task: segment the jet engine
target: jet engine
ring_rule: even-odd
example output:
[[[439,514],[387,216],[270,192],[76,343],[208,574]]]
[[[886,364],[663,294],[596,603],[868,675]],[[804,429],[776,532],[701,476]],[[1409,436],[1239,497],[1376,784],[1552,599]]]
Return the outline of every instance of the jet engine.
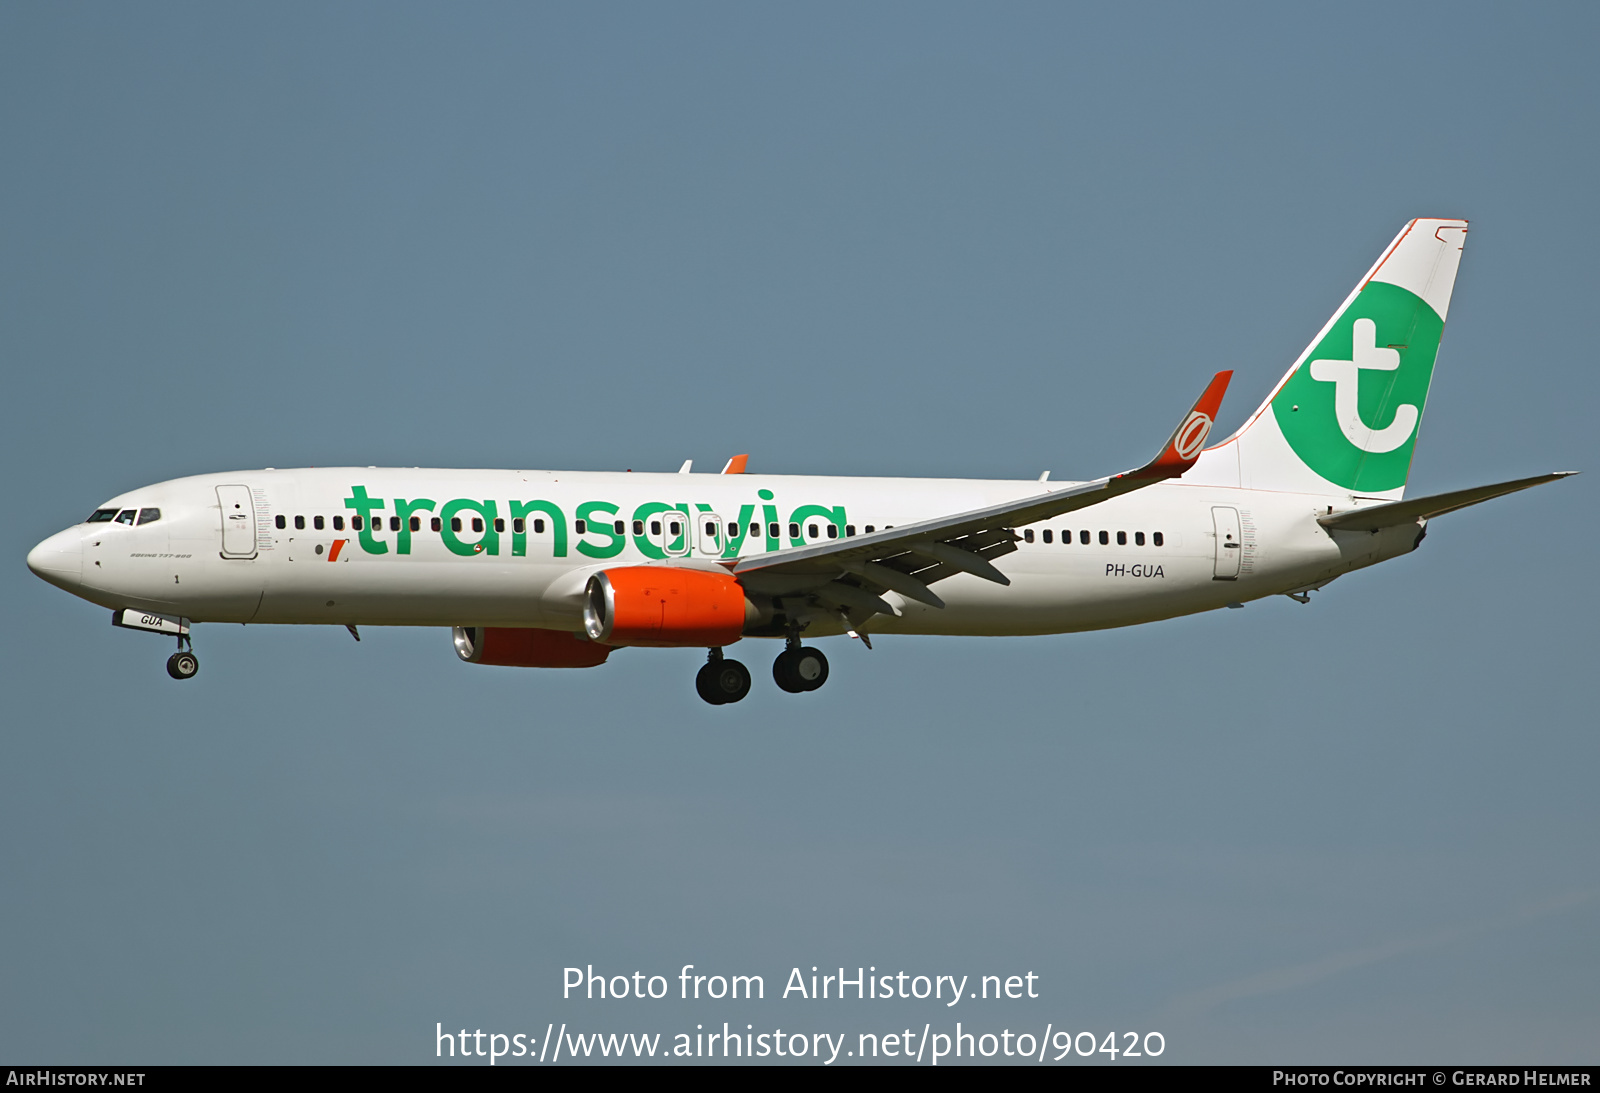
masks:
[[[613,646],[688,646],[719,647],[739,640],[749,617],[756,615],[737,579],[727,573],[666,566],[641,566],[610,569],[592,576],[587,584],[583,615],[586,632],[593,641]]]
[[[612,651],[610,646],[588,641],[571,632],[532,628],[490,627],[456,627],[453,631],[455,649],[459,658],[468,663],[507,666],[558,668],[580,668],[596,666],[604,662]]]

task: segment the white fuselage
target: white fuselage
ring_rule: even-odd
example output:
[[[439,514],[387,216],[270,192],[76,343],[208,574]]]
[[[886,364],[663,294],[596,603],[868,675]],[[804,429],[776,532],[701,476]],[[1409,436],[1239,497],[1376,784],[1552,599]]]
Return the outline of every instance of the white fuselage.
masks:
[[[44,578],[96,604],[204,621],[251,623],[533,627],[581,631],[582,594],[590,575],[615,566],[650,564],[705,566],[978,508],[1071,484],[1017,481],[373,468],[242,471],[177,479],[132,491],[105,503],[103,510],[160,509],[160,518],[137,526],[105,521],[72,527],[39,544],[28,560]],[[1413,550],[1421,535],[1418,523],[1379,532],[1330,532],[1315,521],[1332,507],[1349,508],[1353,498],[1189,484],[1180,478],[1024,528],[1016,551],[996,559],[1009,587],[960,573],[937,584],[943,610],[888,593],[900,616],[876,615],[867,628],[878,633],[1012,635],[1068,632],[1143,623],[1322,584],[1345,572]],[[749,583],[764,596],[784,594],[756,580]],[[809,633],[839,632],[822,621]]]

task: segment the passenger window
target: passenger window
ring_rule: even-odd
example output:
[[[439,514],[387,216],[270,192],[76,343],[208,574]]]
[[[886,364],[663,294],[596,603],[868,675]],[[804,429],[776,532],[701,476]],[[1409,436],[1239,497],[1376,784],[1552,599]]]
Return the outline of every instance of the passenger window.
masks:
[[[442,530],[442,522],[441,518],[436,516],[431,518],[430,523],[431,531],[438,532]]]
[[[1053,532],[1049,529],[1044,529],[1042,532],[1042,542],[1048,544],[1053,541]]]
[[[1124,531],[1118,531],[1116,534],[1116,541],[1119,546],[1123,546],[1127,545],[1127,533]]]
[[[874,525],[865,525],[864,529],[866,534],[874,534],[876,529]]]
[[[484,529],[484,523],[482,517],[474,517],[472,520],[472,528],[474,532],[481,533]]]
[[[845,529],[845,533],[846,537],[854,537],[856,534],[856,529],[855,525],[846,524]]]
[[[704,535],[710,538],[715,538],[717,534],[717,527],[715,523],[711,522],[707,522],[704,526]]]
[[[838,527],[833,524],[826,525],[827,537],[830,539],[836,539],[838,536]]]
[[[681,524],[677,521],[670,521],[668,529],[668,533],[675,537],[681,534]]]
[[[139,510],[139,525],[141,526],[158,521],[162,517],[159,508],[143,508]]]
[[[294,526],[296,530],[305,530],[305,518],[298,514],[294,519]]]
[[[495,518],[494,523],[494,528],[497,533],[503,533],[505,529],[504,518]]]
[[[410,531],[415,532],[420,531],[421,521],[419,516],[411,516],[409,519],[409,525]]]
[[[513,529],[515,534],[524,534],[526,525],[524,518],[513,518]]]
[[[109,522],[113,520],[117,513],[117,509],[98,509],[90,516],[86,522],[92,523]]]
[[[613,530],[615,534],[620,535],[625,534],[626,523],[622,520],[618,520],[613,522]]]
[[[761,534],[760,525],[756,523],[751,523],[749,530],[749,538],[759,538]]]
[[[1109,545],[1109,536],[1107,531],[1102,530],[1098,534],[1098,538],[1100,545]]]
[[[789,525],[789,535],[791,539],[800,537],[799,525],[795,522],[791,522]]]
[[[1079,535],[1079,541],[1081,545],[1088,545],[1091,540],[1091,534],[1089,530],[1080,530]]]
[[[771,538],[777,538],[781,535],[780,525],[776,522],[768,524],[768,536]]]
[[[451,522],[451,531],[458,533],[462,531],[462,523],[460,517],[452,517]]]
[[[333,529],[339,531],[344,530],[344,518],[341,516],[333,516],[332,521]]]
[[[1154,546],[1159,547],[1164,545],[1164,537],[1162,532],[1155,532],[1152,536],[1152,541]]]
[[[543,518],[535,518],[533,526],[533,529],[536,534],[542,534],[545,529],[545,524]]]
[[[318,515],[313,517],[313,528],[316,530],[325,530],[325,521],[323,516]]]
[[[576,534],[581,535],[586,534],[587,530],[587,521],[583,519],[576,519],[574,525]]]
[[[658,520],[652,520],[650,523],[650,535],[659,535],[662,533],[661,522]]]
[[[1140,546],[1145,545],[1145,533],[1141,532],[1135,532],[1134,539],[1135,545]]]
[[[287,525],[286,517],[282,515],[275,516],[275,527],[280,530],[286,529]]]
[[[818,537],[818,525],[814,524],[808,524],[808,535],[810,538],[814,538]]]
[[[1034,542],[1035,536],[1034,530],[1030,528],[1023,531],[1023,540],[1028,543]]]
[[[358,515],[353,515],[350,520],[351,529],[360,532],[363,528],[363,518]]]

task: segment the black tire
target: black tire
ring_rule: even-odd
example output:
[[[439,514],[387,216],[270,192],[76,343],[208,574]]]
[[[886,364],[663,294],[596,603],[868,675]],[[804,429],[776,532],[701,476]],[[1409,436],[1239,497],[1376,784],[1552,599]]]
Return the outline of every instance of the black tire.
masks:
[[[798,674],[795,668],[796,652],[786,648],[773,662],[773,678],[778,687],[787,693],[801,693],[806,689],[805,684]]]
[[[696,689],[701,698],[709,704],[718,705],[738,702],[748,695],[751,688],[751,676],[746,666],[736,660],[722,659],[708,662],[700,669],[696,677]]]
[[[170,656],[165,667],[170,677],[179,680],[188,680],[198,673],[198,660],[192,652],[180,651]]]
[[[818,690],[827,680],[829,673],[829,665],[827,659],[821,651],[812,647],[803,647],[797,650],[792,669],[804,692]]]

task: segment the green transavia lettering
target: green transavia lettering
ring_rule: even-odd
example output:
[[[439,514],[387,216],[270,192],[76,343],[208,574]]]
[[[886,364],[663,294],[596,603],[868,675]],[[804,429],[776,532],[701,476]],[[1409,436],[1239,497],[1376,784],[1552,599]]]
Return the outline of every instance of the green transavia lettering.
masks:
[[[511,557],[526,557],[530,535],[548,537],[551,557],[566,558],[573,552],[598,561],[617,557],[630,547],[645,559],[661,560],[690,553],[697,520],[712,516],[722,558],[736,558],[752,550],[777,550],[784,546],[805,546],[810,525],[831,526],[828,537],[844,536],[849,519],[844,505],[800,504],[783,520],[775,503],[760,504],[750,503],[740,505],[737,520],[727,520],[705,503],[650,501],[640,504],[624,519],[619,505],[605,500],[588,500],[576,505],[570,520],[561,506],[550,500],[451,499],[440,504],[431,498],[373,498],[364,485],[352,485],[343,505],[357,519],[357,542],[364,553],[377,556],[390,553],[392,534],[394,555],[412,555],[415,533],[411,524],[437,520],[439,539],[451,553],[463,557],[500,556],[502,539],[509,535]],[[771,490],[760,489],[757,496],[765,503],[775,500]],[[675,525],[677,533],[651,531],[653,525]],[[510,527],[498,522],[501,511],[509,514]],[[383,513],[392,513],[393,519],[386,531]]]

